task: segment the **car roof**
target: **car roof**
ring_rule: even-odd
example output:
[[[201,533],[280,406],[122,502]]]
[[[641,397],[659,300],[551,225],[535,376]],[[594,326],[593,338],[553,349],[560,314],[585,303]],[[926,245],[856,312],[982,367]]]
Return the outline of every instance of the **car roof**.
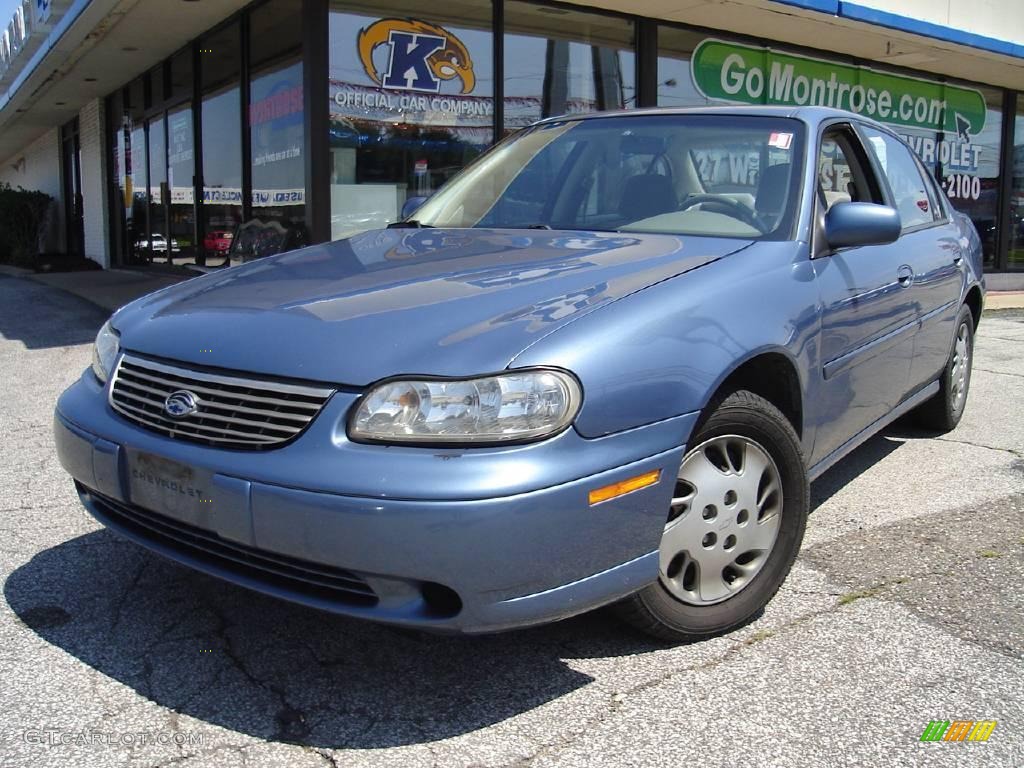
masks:
[[[578,114],[569,114],[547,118],[535,124],[542,124],[567,120],[581,120],[605,118],[633,117],[655,115],[707,115],[772,117],[798,119],[812,126],[834,119],[856,119],[865,123],[884,128],[880,123],[863,115],[844,110],[825,107],[766,106],[762,105],[751,106],[743,105],[723,105],[719,106],[687,107],[659,107],[630,109]]]

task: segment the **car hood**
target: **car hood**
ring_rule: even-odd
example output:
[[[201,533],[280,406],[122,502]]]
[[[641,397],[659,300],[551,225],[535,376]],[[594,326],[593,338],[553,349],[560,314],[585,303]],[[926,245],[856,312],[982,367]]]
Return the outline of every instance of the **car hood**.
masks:
[[[749,245],[743,240],[661,235],[538,230],[439,229],[374,230],[345,240],[311,247],[189,280],[142,298],[121,309],[113,319],[124,349],[189,363],[263,374],[359,386],[397,374],[460,376],[500,371],[528,345],[580,316],[655,283],[696,268]]]

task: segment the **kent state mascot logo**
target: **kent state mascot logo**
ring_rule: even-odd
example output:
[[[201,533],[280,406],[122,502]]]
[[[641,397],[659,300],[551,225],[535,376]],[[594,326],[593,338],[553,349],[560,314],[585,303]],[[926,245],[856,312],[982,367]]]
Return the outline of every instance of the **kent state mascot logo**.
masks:
[[[379,20],[360,31],[357,40],[359,56],[367,75],[379,86],[386,89],[408,90],[439,94],[442,82],[459,78],[461,82],[461,94],[469,94],[475,86],[475,77],[472,60],[466,47],[455,35],[443,28],[420,20],[387,18]],[[382,45],[391,46],[383,74],[374,63],[372,54]]]

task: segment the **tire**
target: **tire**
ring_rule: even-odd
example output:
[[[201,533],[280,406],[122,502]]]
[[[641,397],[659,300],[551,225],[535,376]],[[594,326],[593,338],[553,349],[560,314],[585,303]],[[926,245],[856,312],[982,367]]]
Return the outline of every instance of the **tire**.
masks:
[[[697,427],[680,467],[680,477],[661,541],[658,580],[613,607],[620,618],[649,635],[672,642],[701,640],[734,630],[757,618],[785,580],[800,548],[809,511],[809,483],[798,436],[787,418],[767,400],[742,389],[720,399],[709,408],[707,419]],[[772,481],[780,493],[771,495]]]
[[[957,317],[953,341],[948,360],[939,377],[940,388],[938,393],[914,411],[914,419],[921,427],[942,433],[951,431],[958,425],[966,405],[970,384],[973,359],[974,321],[971,309],[964,304]]]

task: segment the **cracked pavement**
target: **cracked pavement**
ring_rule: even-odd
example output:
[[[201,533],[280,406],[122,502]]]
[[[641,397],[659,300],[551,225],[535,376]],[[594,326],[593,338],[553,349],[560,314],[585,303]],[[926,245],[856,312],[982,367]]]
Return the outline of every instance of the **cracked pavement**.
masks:
[[[962,425],[939,439],[901,420],[812,485],[813,512],[794,572],[762,618],[741,630],[704,643],[669,647],[647,640],[599,612],[538,629],[478,638],[429,636],[322,614],[236,588],[169,563],[104,530],[84,512],[54,453],[50,428],[55,397],[89,364],[91,341],[105,315],[77,298],[26,280],[0,277],[0,430],[5,438],[0,473],[0,569],[4,580],[0,614],[0,766],[489,766],[822,765],[1016,766],[1024,764],[1024,407],[1024,312],[987,313],[980,329],[970,401]],[[987,743],[919,743],[919,736],[930,719],[997,719],[998,725]],[[112,743],[75,743],[89,733],[113,736]],[[157,733],[179,738],[182,744],[152,742]]]

